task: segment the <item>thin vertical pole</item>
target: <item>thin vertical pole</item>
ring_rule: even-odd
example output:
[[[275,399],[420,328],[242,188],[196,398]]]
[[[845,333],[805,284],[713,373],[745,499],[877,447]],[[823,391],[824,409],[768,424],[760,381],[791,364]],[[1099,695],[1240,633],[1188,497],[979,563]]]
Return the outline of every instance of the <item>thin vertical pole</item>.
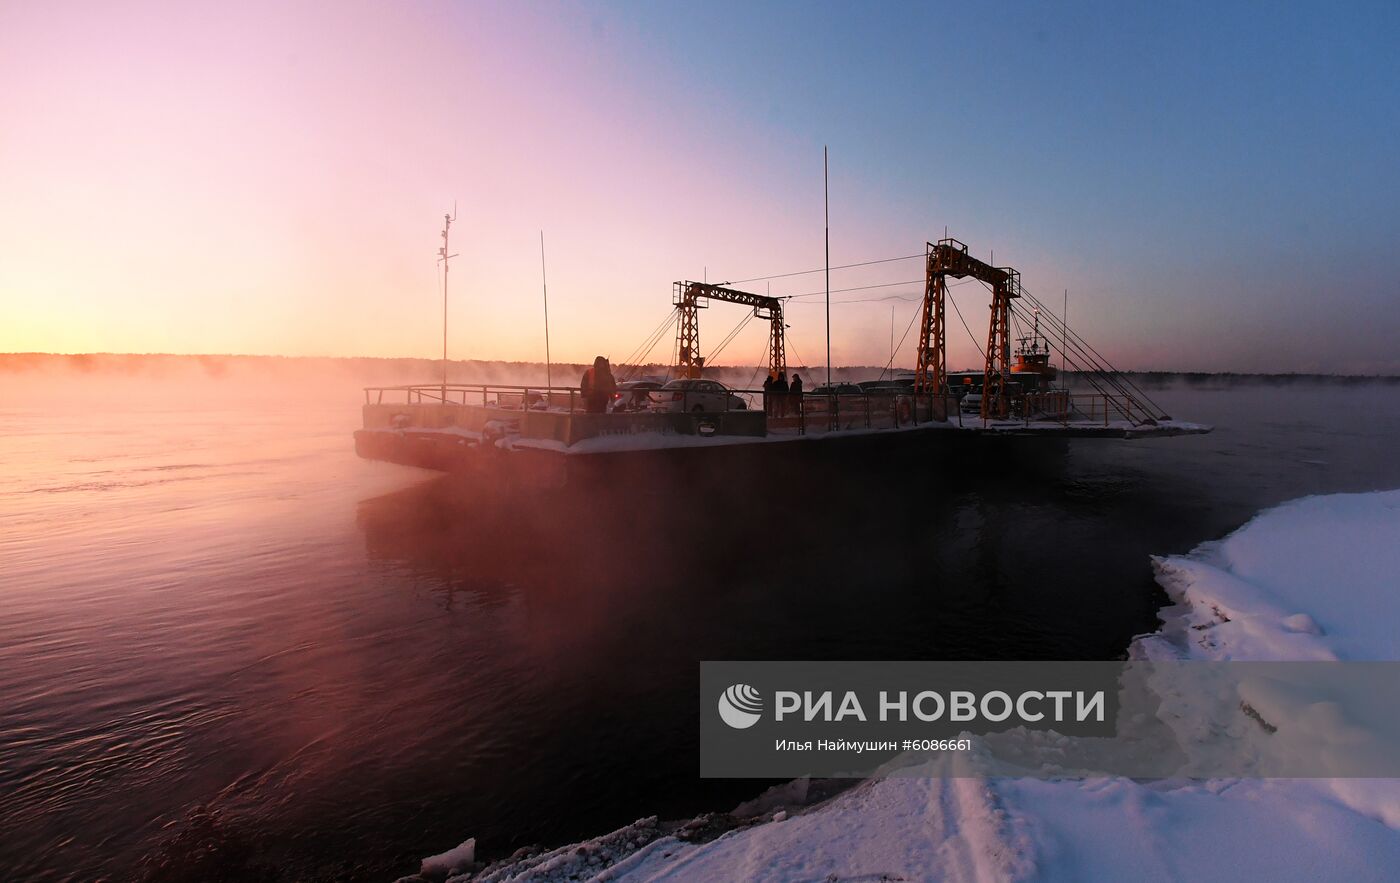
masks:
[[[1062,324],[1064,331],[1062,338],[1062,344],[1067,344],[1068,329],[1067,320],[1067,310],[1068,294],[1067,287],[1064,291],[1064,304],[1062,312]],[[1062,345],[1061,358],[1061,367],[1062,381],[1067,384],[1067,378],[1063,377],[1066,368],[1065,355],[1066,346]]]
[[[448,352],[447,348],[448,334],[448,283],[449,261],[452,256],[449,252],[449,240],[450,226],[455,218],[455,207],[452,215],[444,214],[444,228],[441,234],[443,241],[439,254],[443,267],[443,296],[442,383],[440,400],[445,404],[447,396],[446,389],[448,378]]]
[[[446,386],[448,378],[447,334],[448,314],[448,283],[449,263],[446,259],[447,250],[449,243],[450,216],[445,216],[445,225],[443,233],[443,252],[444,256],[443,267],[443,319],[442,364],[443,377],[442,384],[442,400],[446,399]]]
[[[831,356],[830,333],[830,277],[829,254],[829,181],[828,150],[824,145],[824,205],[825,227],[825,299],[826,321],[826,378],[828,390],[831,390]]]
[[[546,352],[547,385],[552,391],[552,363],[550,353],[549,320],[547,292],[547,280],[545,258],[544,233],[540,231],[542,284],[544,311],[544,321]],[[547,392],[546,399],[550,397]]]

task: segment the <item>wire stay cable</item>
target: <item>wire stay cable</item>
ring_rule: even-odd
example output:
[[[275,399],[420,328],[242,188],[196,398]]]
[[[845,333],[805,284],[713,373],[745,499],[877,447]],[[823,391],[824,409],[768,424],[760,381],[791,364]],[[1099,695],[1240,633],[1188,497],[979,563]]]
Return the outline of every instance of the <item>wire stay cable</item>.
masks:
[[[757,281],[761,281],[821,273],[827,270],[841,270],[926,257],[924,253],[920,254],[872,260],[837,266],[817,268],[812,270],[783,273],[729,281],[720,284],[727,286],[736,285]]]

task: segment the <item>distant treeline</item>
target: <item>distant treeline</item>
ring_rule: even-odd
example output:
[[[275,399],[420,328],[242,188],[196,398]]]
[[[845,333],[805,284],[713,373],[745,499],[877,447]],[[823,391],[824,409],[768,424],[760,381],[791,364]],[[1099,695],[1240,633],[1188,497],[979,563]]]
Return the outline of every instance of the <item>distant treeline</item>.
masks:
[[[1205,372],[1127,371],[1122,373],[1143,387],[1163,387],[1184,385],[1197,386],[1214,386],[1238,384],[1250,384],[1276,386],[1299,384],[1359,385],[1380,383],[1391,384],[1400,384],[1400,375],[1350,375],[1311,373],[1266,373]],[[1065,372],[1068,379],[1072,382],[1076,372]]]
[[[74,374],[162,377],[195,373],[212,379],[234,375],[270,376],[286,373],[336,374],[368,384],[430,383],[442,377],[442,361],[434,359],[382,357],[306,357],[235,355],[0,353],[0,373],[59,372]],[[1185,385],[1200,387],[1248,384],[1283,386],[1295,384],[1353,385],[1400,382],[1400,375],[1347,375],[1312,373],[1272,373],[1133,371],[1124,373],[1145,389]],[[575,386],[587,365],[579,363],[556,363],[547,371],[545,363],[490,360],[450,360],[448,367],[450,383],[543,384],[548,373],[556,386]],[[742,389],[762,382],[762,369],[751,366],[710,366],[705,375]],[[832,369],[833,379],[857,381],[910,372],[911,368],[884,369],[879,366],[845,366]],[[653,363],[638,366],[613,365],[618,378],[667,377],[673,369],[668,365]],[[826,380],[824,367],[789,366],[789,373],[802,373],[810,388]],[[1072,384],[1078,372],[1068,371],[1064,378]]]
[[[0,374],[35,373],[158,379],[195,376],[214,379],[336,376],[368,385],[395,385],[436,382],[442,378],[443,362],[437,359],[387,357],[321,357],[240,355],[0,353]],[[506,385],[543,384],[548,377],[557,386],[576,386],[589,364],[566,362],[553,363],[486,360],[448,360],[448,378],[450,383],[482,383]],[[763,370],[755,367],[733,366],[709,366],[704,374],[738,389],[762,384]],[[673,376],[674,367],[650,362],[642,365],[612,365],[618,380]],[[832,369],[833,380],[859,380],[879,377],[883,369],[878,366],[854,366]],[[817,382],[816,369],[791,365],[789,373],[804,373],[811,386]],[[891,374],[911,369],[894,369]]]

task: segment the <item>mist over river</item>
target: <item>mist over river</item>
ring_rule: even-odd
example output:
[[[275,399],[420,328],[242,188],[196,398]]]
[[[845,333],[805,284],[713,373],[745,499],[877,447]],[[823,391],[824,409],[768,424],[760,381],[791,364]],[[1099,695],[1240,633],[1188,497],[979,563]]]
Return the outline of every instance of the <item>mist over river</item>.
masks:
[[[581,838],[653,813],[672,818],[738,804],[763,784],[697,779],[698,662],[703,659],[1115,659],[1135,634],[1154,630],[1164,597],[1152,581],[1148,555],[1181,552],[1233,530],[1262,508],[1300,495],[1400,487],[1400,384],[1252,383],[1181,385],[1151,392],[1174,417],[1216,424],[1213,435],[1138,441],[1019,442],[976,457],[946,450],[671,477],[648,472],[618,487],[517,497],[425,472],[356,459],[350,433],[359,425],[358,385],[263,378],[253,385],[158,377],[105,385],[79,376],[47,395],[48,377],[0,374],[0,879],[178,878],[199,841],[225,849],[232,870],[274,879],[390,879],[470,835],[488,859],[529,843]]]

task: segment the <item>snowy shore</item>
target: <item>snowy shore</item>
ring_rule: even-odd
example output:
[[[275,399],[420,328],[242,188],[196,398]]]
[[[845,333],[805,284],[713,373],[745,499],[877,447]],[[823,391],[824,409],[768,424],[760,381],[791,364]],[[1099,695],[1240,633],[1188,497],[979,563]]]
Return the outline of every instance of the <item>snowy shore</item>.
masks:
[[[487,867],[475,864],[470,844],[424,863],[424,879],[500,883],[535,880],[1160,880],[1393,880],[1400,865],[1400,779],[1232,779],[1144,781],[1115,777],[1049,780],[978,775],[976,755],[936,761],[927,776],[872,779],[817,803],[800,782],[735,815],[712,815],[669,826],[649,818],[602,837],[552,850],[527,851]],[[1134,640],[1129,656],[1146,660],[1280,661],[1297,660],[1400,660],[1400,491],[1305,498],[1268,510],[1225,539],[1204,544],[1188,555],[1153,560],[1159,582],[1173,600],[1160,631]],[[1234,751],[1245,732],[1252,751],[1344,750],[1366,740],[1336,703],[1297,701],[1261,712],[1234,702],[1223,707],[1238,718],[1209,733],[1182,733],[1183,748],[1207,754],[1228,738]],[[960,764],[957,778],[939,774],[943,764]],[[1163,714],[1181,697],[1163,697]]]

